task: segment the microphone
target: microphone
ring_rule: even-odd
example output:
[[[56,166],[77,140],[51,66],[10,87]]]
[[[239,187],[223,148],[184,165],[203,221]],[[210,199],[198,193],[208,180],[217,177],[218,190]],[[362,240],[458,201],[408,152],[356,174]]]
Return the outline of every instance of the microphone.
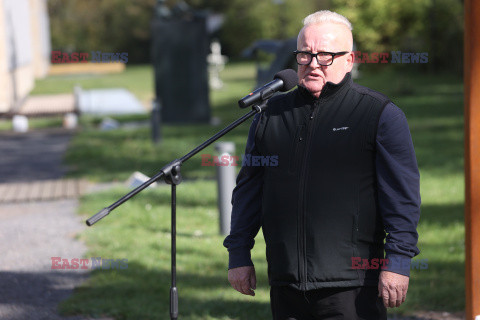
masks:
[[[288,91],[294,87],[298,84],[298,79],[297,74],[294,70],[290,69],[286,69],[279,72],[274,76],[274,80],[268,83],[262,87],[254,91],[237,102],[241,108],[245,108],[259,102],[265,101],[266,100],[273,96],[274,93],[278,91],[283,92]]]

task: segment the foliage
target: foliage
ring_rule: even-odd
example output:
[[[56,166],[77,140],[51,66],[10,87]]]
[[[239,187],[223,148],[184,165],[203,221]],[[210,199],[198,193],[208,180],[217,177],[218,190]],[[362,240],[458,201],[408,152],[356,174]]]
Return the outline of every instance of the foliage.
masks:
[[[374,0],[235,0],[226,1],[217,0],[187,0],[188,5],[195,9],[224,15],[225,20],[221,32],[212,36],[220,38],[225,54],[235,57],[239,56],[241,51],[259,39],[283,39],[296,36],[301,27],[301,21],[307,15],[317,10],[326,9],[334,10],[346,16],[354,24],[354,34],[359,50],[370,52],[387,52],[395,50],[406,52],[429,52],[429,62],[427,66],[430,70],[444,68],[460,72],[462,66],[463,18],[463,4],[461,0],[400,0],[396,1]],[[48,2],[51,22],[53,48],[68,51],[89,52],[99,50],[105,52],[129,52],[129,62],[150,62],[150,24],[155,12],[156,0],[101,0],[53,0]],[[172,8],[182,1],[176,0],[169,0],[165,3]]]
[[[369,52],[388,52],[392,51],[413,52],[429,52],[429,69],[447,68],[460,72],[462,64],[463,50],[463,3],[459,0],[417,0],[413,2],[409,0],[388,1],[380,0],[332,0],[333,9],[344,15],[352,22],[354,29],[354,38],[360,51]]]
[[[261,39],[286,39],[292,37],[296,37],[302,26],[302,21],[304,17],[316,10],[316,8],[312,1],[304,0],[286,0],[282,1],[262,0],[239,0],[231,2],[225,13],[226,17],[226,22],[223,29],[222,38],[227,53],[237,54],[250,45],[256,40]]]
[[[65,51],[87,52],[99,50],[103,52],[129,52],[129,62],[149,61],[151,31],[150,26],[155,10],[156,0],[139,0],[135,1],[123,0],[53,0],[48,2],[51,25],[52,40],[53,48]],[[219,36],[225,47],[225,53],[236,56],[254,41],[261,38],[267,38],[280,39],[295,36],[299,29],[302,18],[316,9],[310,0],[241,0],[227,1],[191,0],[187,2],[193,9],[218,13],[225,15],[225,24],[223,30]],[[174,7],[180,1],[166,1],[170,8]]]
[[[134,1],[124,0],[50,0],[48,4],[51,26],[52,48],[68,52],[89,52],[93,51],[112,52],[128,52],[129,62],[149,61],[150,39],[150,23],[153,16],[153,8],[156,0],[138,0]]]

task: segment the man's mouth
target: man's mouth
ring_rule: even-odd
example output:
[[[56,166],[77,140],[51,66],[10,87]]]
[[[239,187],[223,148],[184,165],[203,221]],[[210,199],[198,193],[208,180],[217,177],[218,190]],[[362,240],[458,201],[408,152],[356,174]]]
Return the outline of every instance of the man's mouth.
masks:
[[[311,73],[307,75],[307,77],[318,78],[322,77],[321,76],[320,74],[312,73]]]

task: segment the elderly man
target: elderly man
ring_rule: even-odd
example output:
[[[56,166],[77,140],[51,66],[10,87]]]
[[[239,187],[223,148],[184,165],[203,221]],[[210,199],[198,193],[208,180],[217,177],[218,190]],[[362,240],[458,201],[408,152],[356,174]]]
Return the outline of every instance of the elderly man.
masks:
[[[354,61],[352,30],[351,24],[344,16],[328,11],[319,11],[305,18],[303,27],[298,36],[296,55],[299,83],[298,88],[288,93],[271,98],[264,113],[254,118],[247,142],[246,154],[266,156],[278,155],[278,166],[260,167],[242,167],[234,190],[231,231],[224,243],[229,252],[228,278],[232,286],[241,293],[253,296],[256,285],[255,271],[250,256],[255,237],[261,226],[265,240],[273,319],[386,319],[386,307],[399,307],[405,300],[409,281],[410,259],[420,252],[416,246],[418,236],[416,229],[420,215],[419,175],[411,137],[405,115],[384,95],[353,83],[350,74]]]

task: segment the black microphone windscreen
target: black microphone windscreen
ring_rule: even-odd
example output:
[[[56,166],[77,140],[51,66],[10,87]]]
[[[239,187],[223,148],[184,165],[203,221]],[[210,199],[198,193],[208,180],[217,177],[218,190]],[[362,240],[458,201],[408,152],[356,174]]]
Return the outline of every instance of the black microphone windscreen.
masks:
[[[279,79],[283,81],[283,86],[281,90],[279,91],[285,92],[283,91],[288,91],[297,85],[298,85],[298,80],[297,73],[292,69],[285,69],[275,74],[274,79]]]

